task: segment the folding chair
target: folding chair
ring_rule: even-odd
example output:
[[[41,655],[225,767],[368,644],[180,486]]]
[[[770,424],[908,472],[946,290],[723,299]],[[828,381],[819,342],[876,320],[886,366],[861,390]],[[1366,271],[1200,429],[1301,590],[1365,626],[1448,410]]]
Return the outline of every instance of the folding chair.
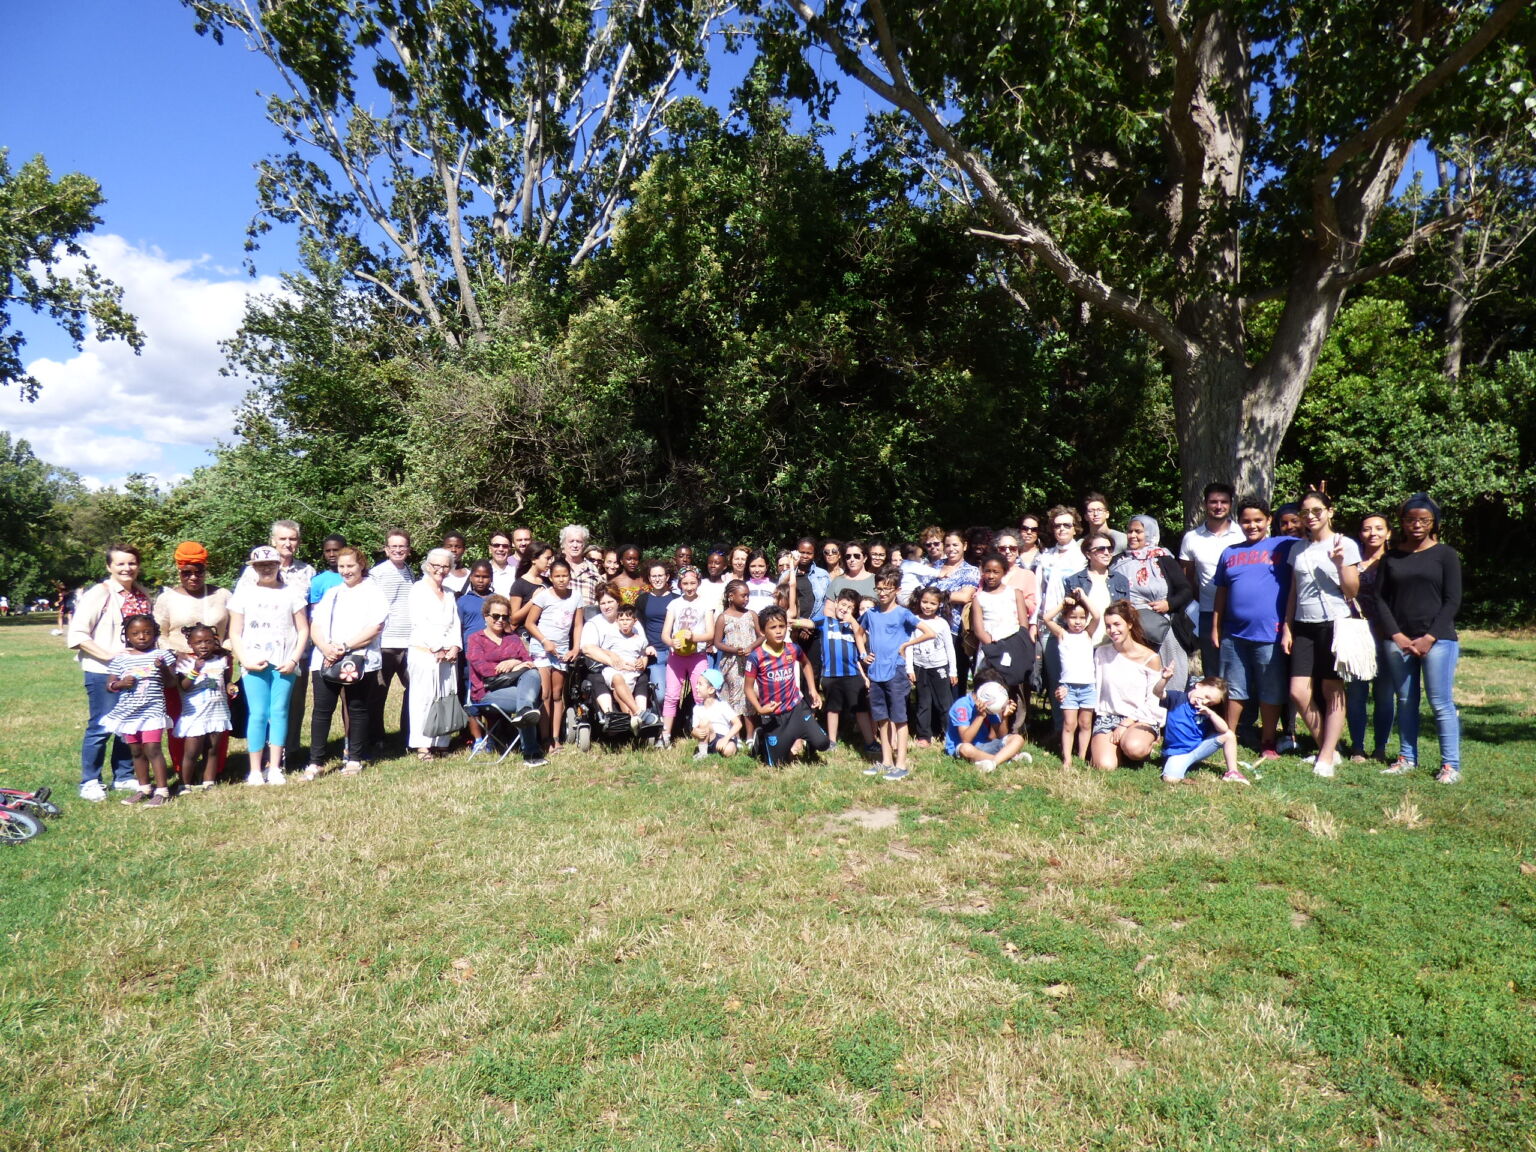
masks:
[[[521,733],[508,714],[498,706],[491,703],[482,702],[466,706],[467,713],[479,716],[485,723],[486,738],[490,741],[493,749],[500,749],[500,754],[496,762],[500,764],[512,751],[521,747],[522,741]],[[477,753],[478,748],[472,748],[467,759],[472,760]]]

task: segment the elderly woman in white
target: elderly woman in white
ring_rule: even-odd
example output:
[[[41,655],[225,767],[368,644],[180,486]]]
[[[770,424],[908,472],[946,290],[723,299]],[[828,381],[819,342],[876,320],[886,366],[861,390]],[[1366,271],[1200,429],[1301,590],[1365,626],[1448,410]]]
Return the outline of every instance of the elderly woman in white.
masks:
[[[444,754],[451,740],[449,736],[427,736],[424,729],[433,700],[457,691],[457,664],[462,640],[456,598],[443,584],[453,566],[453,556],[447,549],[437,548],[428,553],[422,566],[423,576],[409,591],[409,611],[411,627],[408,645],[409,694],[408,699],[409,744],[421,760],[427,761]]]

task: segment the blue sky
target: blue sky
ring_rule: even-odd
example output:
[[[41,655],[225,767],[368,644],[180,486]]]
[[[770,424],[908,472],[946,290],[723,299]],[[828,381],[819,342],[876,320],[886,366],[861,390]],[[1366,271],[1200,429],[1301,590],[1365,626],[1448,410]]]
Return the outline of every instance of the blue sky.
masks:
[[[291,237],[275,234],[257,258],[261,279],[253,281],[242,268],[244,231],[254,206],[253,165],[276,141],[256,91],[269,80],[261,62],[237,43],[220,47],[194,33],[191,13],[173,0],[0,0],[0,75],[5,77],[5,99],[0,104],[0,146],[8,148],[13,168],[41,152],[54,172],[82,171],[101,182],[106,199],[99,228],[88,244],[95,262],[125,289],[149,341],[142,357],[119,345],[90,342],[77,354],[60,332],[39,318],[15,317],[29,340],[23,356],[45,387],[37,404],[22,403],[14,389],[0,394],[0,427],[31,440],[36,454],[98,482],[113,482],[136,470],[171,479],[206,461],[215,439],[229,436],[230,417],[247,385],[221,376],[218,341],[234,332],[248,292],[276,289],[275,275],[293,261]]]

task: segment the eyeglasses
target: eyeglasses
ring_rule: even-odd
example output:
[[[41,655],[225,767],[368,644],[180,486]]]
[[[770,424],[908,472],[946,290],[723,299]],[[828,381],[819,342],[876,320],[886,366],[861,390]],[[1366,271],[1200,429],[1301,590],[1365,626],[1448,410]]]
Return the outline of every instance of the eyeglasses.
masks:
[[[510,615],[506,613],[486,613],[486,620],[494,620],[505,621],[510,619]]]
[[[1017,552],[1020,550],[1018,545],[998,545],[998,551],[1004,553],[1013,552]]]

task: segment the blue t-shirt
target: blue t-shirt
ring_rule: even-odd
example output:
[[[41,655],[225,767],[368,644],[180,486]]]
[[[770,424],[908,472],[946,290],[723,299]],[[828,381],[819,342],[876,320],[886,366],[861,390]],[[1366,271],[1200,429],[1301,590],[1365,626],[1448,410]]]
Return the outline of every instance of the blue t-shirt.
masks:
[[[967,693],[954,702],[948,712],[945,736],[945,749],[947,754],[953,756],[963,741],[960,730],[974,720],[979,706],[972,694]],[[1002,721],[1000,717],[989,716],[983,723],[971,743],[983,742],[1002,735]]]
[[[905,675],[904,661],[899,651],[901,645],[913,635],[918,627],[918,618],[908,609],[894,604],[889,610],[872,609],[863,614],[859,622],[867,632],[866,644],[875,659],[868,673],[872,682],[885,682]]]
[[[333,571],[326,570],[319,573],[312,579],[309,585],[308,599],[311,606],[318,604],[327,590],[344,582],[339,574]]]
[[[851,623],[846,623],[833,617],[826,617],[821,630],[822,656],[821,676],[826,677],[858,676],[860,669],[856,643]]]
[[[1245,542],[1228,546],[1219,558],[1213,583],[1228,590],[1222,630],[1225,635],[1254,642],[1274,643],[1280,635],[1291,578],[1290,554],[1297,541],[1293,538],[1270,536],[1256,543]]]
[[[1215,735],[1215,727],[1208,719],[1197,713],[1184,692],[1170,689],[1164,695],[1164,702],[1167,712],[1164,733],[1163,751],[1165,756],[1188,753]]]
[[[485,597],[466,587],[465,591],[460,594],[457,600],[457,609],[461,625],[461,635],[465,640],[476,632],[482,631],[486,628],[483,613]]]

